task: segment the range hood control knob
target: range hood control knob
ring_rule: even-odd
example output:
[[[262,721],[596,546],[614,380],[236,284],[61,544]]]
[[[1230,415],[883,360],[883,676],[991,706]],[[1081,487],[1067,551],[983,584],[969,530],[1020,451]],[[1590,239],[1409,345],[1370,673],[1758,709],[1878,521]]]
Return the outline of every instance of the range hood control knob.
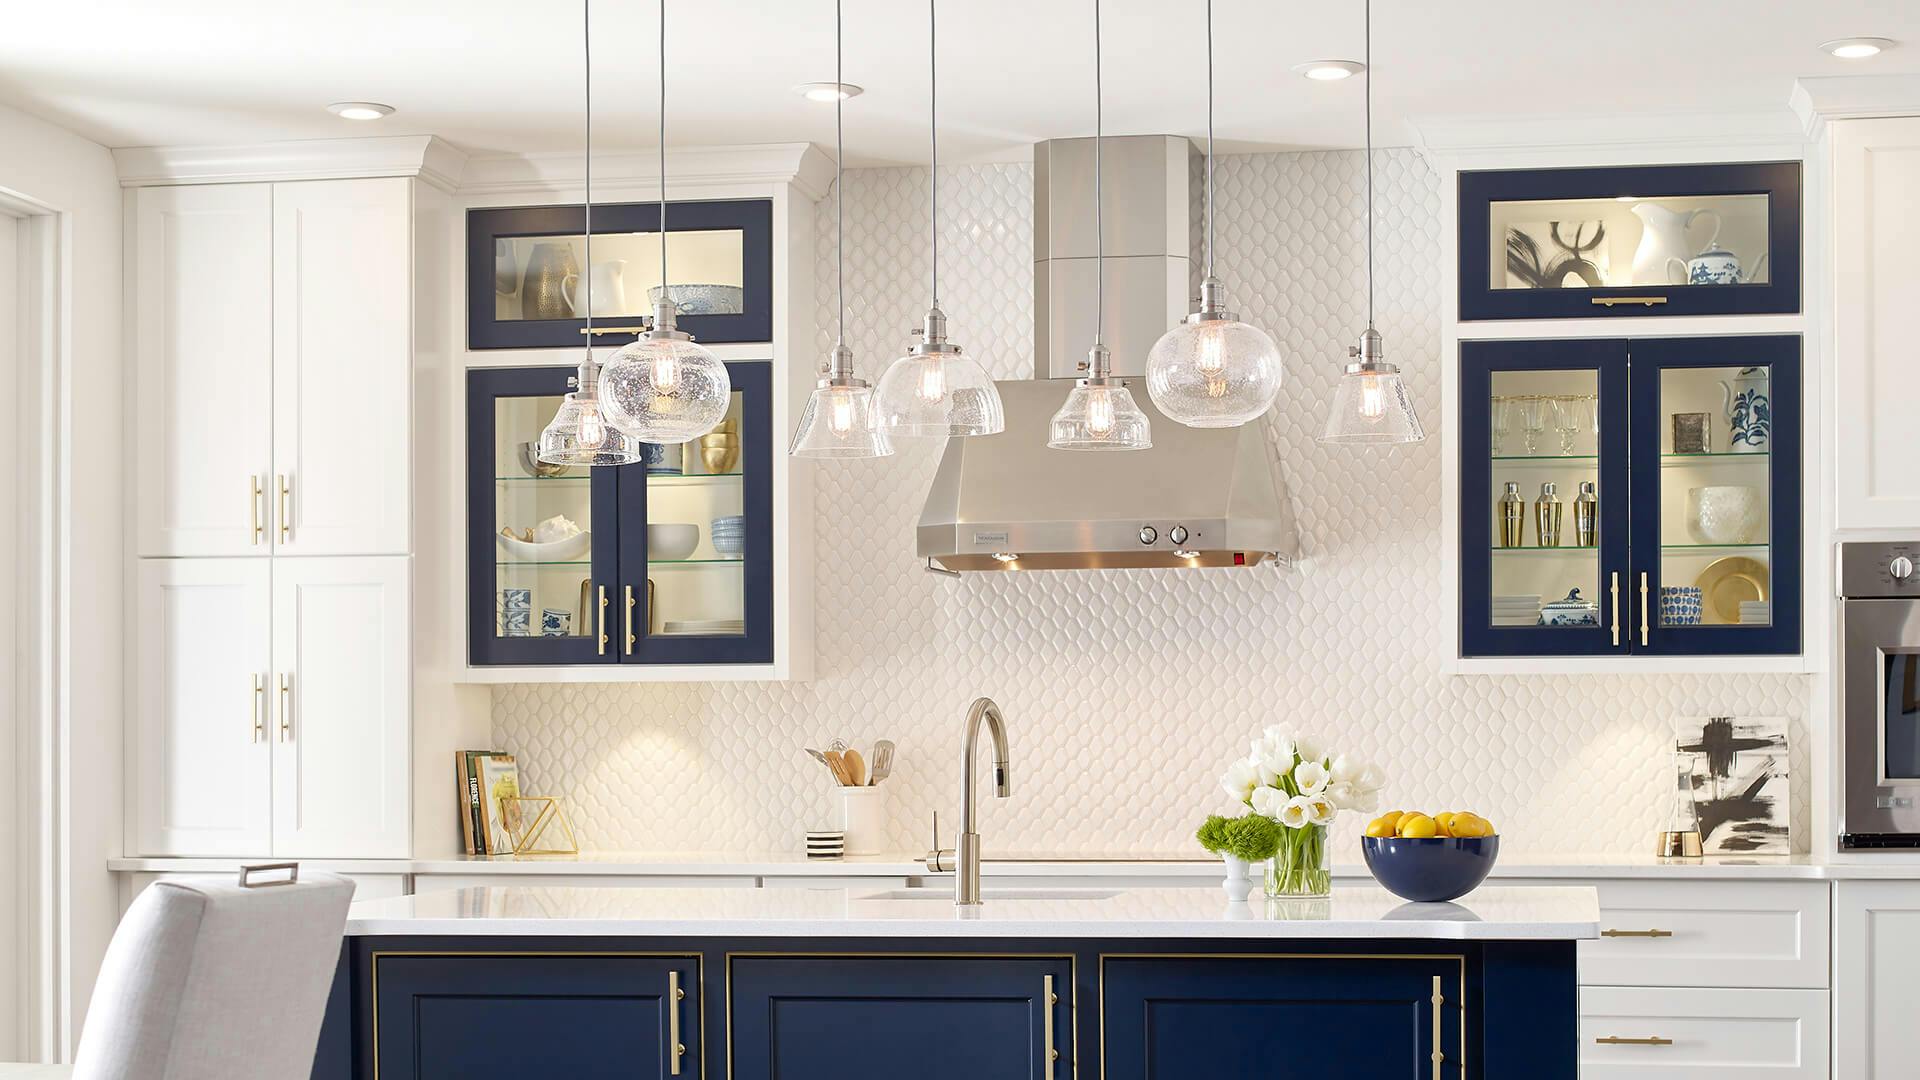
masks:
[[[1158,538],[1158,534],[1156,529],[1149,525],[1141,527],[1138,534],[1140,542],[1144,545],[1150,545],[1156,542]]]
[[[1190,537],[1188,531],[1183,525],[1176,525],[1169,531],[1168,536],[1169,540],[1176,545],[1184,545]]]
[[[1888,571],[1894,580],[1903,582],[1912,576],[1915,570],[1915,564],[1911,558],[1904,555],[1893,557],[1888,566]]]

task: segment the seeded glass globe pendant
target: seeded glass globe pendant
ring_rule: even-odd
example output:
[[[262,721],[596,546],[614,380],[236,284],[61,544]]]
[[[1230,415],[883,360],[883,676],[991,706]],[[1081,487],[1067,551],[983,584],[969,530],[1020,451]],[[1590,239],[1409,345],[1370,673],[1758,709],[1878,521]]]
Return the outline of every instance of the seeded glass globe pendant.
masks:
[[[885,370],[875,391],[875,409],[880,428],[890,437],[963,437],[1000,433],[1004,428],[1004,412],[998,391],[982,367],[947,339],[947,319],[938,302],[937,37],[934,0],[929,0],[930,145],[931,229],[931,300],[918,341]]]
[[[1112,376],[1109,349],[1101,342],[1104,319],[1104,249],[1102,204],[1103,126],[1101,86],[1100,1],[1094,0],[1095,75],[1096,81],[1095,195],[1096,253],[1096,316],[1094,342],[1089,352],[1088,375],[1078,380],[1062,406],[1050,420],[1048,447],[1065,450],[1141,450],[1151,448],[1150,423],[1122,381]]]
[[[845,345],[844,256],[844,144],[842,120],[842,96],[834,97],[836,128],[836,178],[834,186],[836,221],[836,297],[838,312],[836,343],[822,369],[822,376],[804,407],[790,447],[790,455],[803,458],[848,459],[885,457],[893,453],[892,443],[878,423],[871,385],[854,375],[852,350]],[[836,47],[835,85],[844,84],[841,69],[841,4],[835,0]]]
[[[677,306],[672,298],[667,269],[667,215],[665,141],[666,85],[666,33],[665,0],[661,0],[659,15],[660,292],[650,329],[615,354],[600,377],[601,398],[607,418],[623,431],[644,442],[660,444],[684,443],[713,431],[725,417],[733,393],[725,363],[677,328]]]
[[[1281,386],[1282,364],[1278,346],[1263,330],[1238,320],[1235,314],[1225,309],[1225,291],[1213,271],[1215,198],[1214,191],[1212,6],[1209,0],[1206,7],[1208,114],[1206,173],[1206,271],[1202,282],[1199,308],[1161,337],[1150,350],[1146,366],[1148,392],[1156,406],[1172,420],[1198,429],[1241,426],[1263,414],[1273,403]]]
[[[591,274],[582,286],[587,290],[586,318],[587,340],[586,353],[572,382],[576,389],[564,396],[555,416],[539,437],[537,457],[542,462],[564,465],[601,466],[625,465],[642,460],[640,441],[618,430],[607,422],[598,397],[599,367],[592,354],[592,317]],[[591,265],[592,228],[591,159],[592,131],[591,108],[591,0],[585,0],[583,18],[586,48],[586,90],[585,239],[587,264]]]
[[[1347,353],[1353,362],[1347,364],[1336,388],[1333,406],[1319,441],[1331,444],[1392,444],[1424,441],[1425,434],[1402,381],[1398,367],[1385,361],[1383,340],[1374,325],[1374,250],[1373,155],[1371,137],[1371,85],[1375,74],[1371,59],[1370,0],[1365,9],[1366,146],[1368,327]]]

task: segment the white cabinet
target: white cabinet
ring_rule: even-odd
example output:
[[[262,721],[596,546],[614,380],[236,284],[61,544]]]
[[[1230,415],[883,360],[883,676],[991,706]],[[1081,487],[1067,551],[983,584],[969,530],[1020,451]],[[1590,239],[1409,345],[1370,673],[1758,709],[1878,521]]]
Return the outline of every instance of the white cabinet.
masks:
[[[140,560],[135,636],[136,678],[128,764],[130,834],[139,855],[405,858],[410,848],[410,667],[408,558],[357,558]]]
[[[1580,994],[1580,1074],[1583,1080],[1736,1080],[1825,1080],[1829,1069],[1828,995],[1824,991],[1785,989],[1655,989],[1639,987],[1585,987]]]
[[[1890,1080],[1913,1077],[1920,1068],[1920,1024],[1916,1004],[1920,999],[1920,881],[1848,881],[1836,884],[1835,986],[1836,1000],[1836,1080]]]
[[[1920,473],[1911,465],[1920,455],[1920,426],[1912,423],[1910,406],[1915,374],[1911,343],[1920,335],[1920,306],[1913,302],[1912,252],[1920,245],[1920,203],[1912,195],[1920,186],[1920,118],[1880,118],[1832,122],[1835,354],[1837,415],[1847,419],[1836,426],[1836,523],[1839,528],[1920,528]]]
[[[413,268],[412,181],[389,178],[137,189],[133,233],[137,554],[144,556],[404,554],[409,550]]]

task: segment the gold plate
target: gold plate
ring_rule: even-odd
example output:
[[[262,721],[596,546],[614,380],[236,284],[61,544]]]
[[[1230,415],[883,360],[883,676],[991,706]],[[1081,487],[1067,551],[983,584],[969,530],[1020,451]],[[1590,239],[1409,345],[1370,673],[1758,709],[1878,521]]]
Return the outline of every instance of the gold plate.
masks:
[[[1765,564],[1749,557],[1733,556],[1719,559],[1708,565],[1697,578],[1695,583],[1702,591],[1703,608],[1713,611],[1723,623],[1736,624],[1740,622],[1740,604],[1745,600],[1767,600],[1771,574]]]

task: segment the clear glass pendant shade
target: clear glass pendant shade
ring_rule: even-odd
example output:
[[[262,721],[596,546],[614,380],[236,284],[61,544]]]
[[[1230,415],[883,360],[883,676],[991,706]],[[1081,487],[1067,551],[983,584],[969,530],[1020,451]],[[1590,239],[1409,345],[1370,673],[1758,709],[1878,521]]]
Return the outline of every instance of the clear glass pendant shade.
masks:
[[[887,434],[877,424],[874,389],[862,383],[848,386],[827,385],[816,388],[806,402],[790,447],[790,454],[796,457],[822,459],[850,459],[884,457],[895,452]]]
[[[1149,420],[1123,384],[1114,382],[1106,385],[1076,384],[1050,422],[1048,448],[1070,450],[1146,450],[1152,446]]]
[[[727,413],[732,387],[725,364],[709,351],[683,336],[663,336],[644,336],[619,350],[606,365],[600,377],[599,391],[606,419],[628,435],[647,443],[683,443],[713,431]]]
[[[980,365],[960,352],[912,353],[895,359],[883,374],[875,391],[876,414],[881,430],[893,437],[958,437],[997,434],[1005,429],[1004,413],[999,393]]]
[[[1414,410],[1398,370],[1390,365],[1376,371],[1350,369],[1340,378],[1327,424],[1319,441],[1334,444],[1389,444],[1419,442],[1425,438],[1424,430]]]
[[[608,466],[630,464],[642,460],[640,441],[607,423],[596,397],[574,391],[565,395],[553,419],[542,432],[539,440],[538,460],[553,464],[591,466]]]
[[[1189,319],[1173,327],[1155,343],[1147,359],[1146,378],[1149,395],[1159,411],[1177,422],[1197,428],[1238,427],[1258,417],[1271,406],[1280,389],[1282,377],[1281,355],[1275,341],[1261,329],[1229,318]]]

